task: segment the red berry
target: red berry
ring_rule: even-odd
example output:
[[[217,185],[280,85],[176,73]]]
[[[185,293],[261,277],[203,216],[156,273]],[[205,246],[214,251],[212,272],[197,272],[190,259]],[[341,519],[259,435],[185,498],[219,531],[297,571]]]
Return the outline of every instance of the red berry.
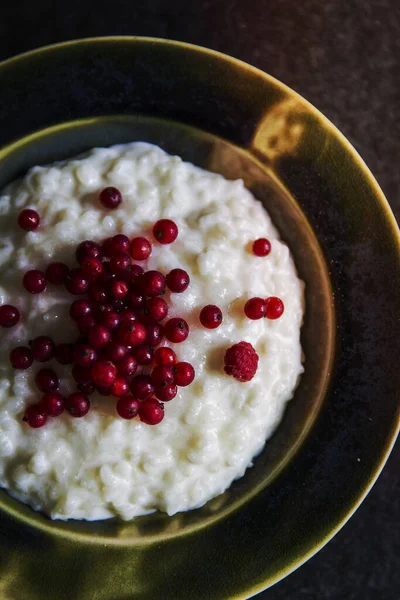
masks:
[[[137,320],[137,316],[135,312],[127,308],[124,308],[119,315],[121,323],[125,323]]]
[[[147,315],[150,320],[155,321],[161,321],[167,316],[168,312],[168,306],[166,302],[162,298],[158,297],[153,297],[147,299],[145,303],[145,307],[144,311],[145,315]]]
[[[83,366],[89,366],[93,364],[97,359],[97,354],[95,350],[91,346],[87,344],[77,344],[74,349],[74,359],[77,364]]]
[[[151,363],[153,359],[153,352],[150,347],[146,346],[141,346],[135,350],[134,355],[136,359],[138,364],[143,366],[151,364]]]
[[[110,286],[109,293],[111,297],[119,300],[124,298],[128,292],[128,285],[124,281],[114,280],[113,279]]]
[[[160,365],[171,366],[175,365],[176,361],[176,356],[175,352],[171,349],[167,347],[161,347],[156,350],[154,354],[154,359],[156,364]]]
[[[178,228],[175,222],[171,220],[167,219],[161,219],[154,224],[153,230],[153,234],[157,241],[163,244],[169,244],[175,241],[178,235]]]
[[[109,298],[107,293],[103,285],[97,281],[91,284],[88,291],[88,296],[90,300],[94,303],[102,305],[106,304]]]
[[[146,272],[140,277],[139,284],[141,290],[145,296],[151,296],[149,297],[158,296],[164,294],[166,285],[165,277],[161,273],[157,271],[152,270]]]
[[[81,269],[76,268],[71,270],[67,277],[66,276],[65,286],[68,292],[74,295],[79,295],[83,294],[87,292],[89,287],[89,281],[84,275]]]
[[[43,392],[51,392],[57,390],[59,387],[59,379],[56,373],[51,369],[42,369],[37,372],[35,378],[35,382],[39,390]]]
[[[174,383],[169,385],[163,386],[156,386],[155,389],[154,393],[157,398],[161,401],[163,402],[167,402],[171,400],[176,397],[177,391],[177,387]]]
[[[190,281],[189,274],[185,270],[177,268],[172,270],[167,274],[166,279],[166,283],[171,292],[180,293],[184,291],[188,288]]]
[[[119,314],[120,313],[126,308],[126,305],[124,301],[122,300],[113,299],[112,302],[112,304],[113,310]]]
[[[105,396],[110,396],[111,394],[111,387],[106,387],[96,386],[96,390],[100,395]]]
[[[110,267],[113,273],[118,274],[123,273],[131,267],[131,259],[128,253],[119,253],[112,256],[110,260]]]
[[[45,274],[46,280],[50,283],[54,285],[61,285],[65,284],[66,279],[70,271],[69,267],[65,264],[61,262],[55,262],[49,264],[46,269]]]
[[[151,380],[154,386],[166,386],[174,383],[174,369],[170,366],[158,365],[154,367],[151,373]]]
[[[110,341],[105,348],[105,354],[106,358],[115,363],[123,359],[128,351],[126,346],[116,341]]]
[[[180,318],[173,318],[166,322],[165,329],[165,335],[167,339],[171,342],[176,343],[180,343],[186,340],[189,334],[189,328],[187,323],[184,319]]]
[[[32,294],[36,294],[41,293],[46,289],[46,279],[44,273],[38,270],[31,270],[26,272],[23,278],[23,285],[28,292]]]
[[[259,238],[253,242],[252,248],[253,254],[259,257],[264,257],[268,255],[271,251],[271,244],[269,240],[265,238]]]
[[[149,376],[141,374],[134,377],[130,384],[130,389],[134,397],[143,400],[149,398],[153,395],[154,391],[154,387],[151,380]]]
[[[67,397],[65,401],[65,408],[70,415],[74,417],[79,418],[85,416],[89,412],[90,408],[90,402],[87,396],[80,392],[74,392]]]
[[[35,210],[29,209],[23,209],[19,215],[18,220],[18,225],[24,230],[28,232],[35,230],[39,226],[40,220],[39,214]]]
[[[136,283],[137,283],[138,277],[142,275],[144,273],[144,269],[138,265],[134,264],[133,264],[126,270],[120,273],[119,272],[119,277],[123,279],[130,287]]]
[[[0,306],[0,326],[5,328],[9,328],[15,326],[19,322],[20,318],[20,313],[18,309],[14,306],[5,304],[5,305]]]
[[[203,326],[208,329],[214,329],[220,326],[223,319],[222,312],[218,306],[214,305],[207,305],[202,308],[200,315],[200,321]]]
[[[137,368],[137,362],[134,356],[130,354],[126,354],[121,360],[119,360],[117,364],[118,374],[124,377],[128,377],[132,375],[136,372]]]
[[[111,338],[111,334],[109,330],[105,327],[101,325],[95,325],[90,329],[88,338],[89,340],[89,344],[94,348],[98,349],[103,347],[107,345]]]
[[[102,262],[102,272],[100,276],[96,280],[99,285],[105,288],[106,288],[109,283],[114,279],[115,279],[115,273],[112,272],[111,267],[109,262]]]
[[[92,373],[90,365],[85,367],[77,364],[75,364],[72,369],[72,375],[76,382],[80,384],[85,384],[91,382],[92,382]]]
[[[224,369],[227,374],[231,375],[241,382],[246,382],[251,380],[254,376],[257,370],[259,358],[258,355],[253,347],[250,343],[242,341],[234,345],[227,350],[225,354],[224,361],[225,365]]]
[[[54,417],[61,415],[64,410],[64,399],[62,395],[58,392],[50,392],[45,394],[44,395],[39,404],[40,409],[49,416]]]
[[[72,319],[77,322],[81,320],[84,317],[92,313],[92,303],[85,299],[78,299],[74,301],[70,306],[69,313]]]
[[[103,269],[103,263],[97,258],[86,258],[82,264],[82,273],[88,280],[93,281],[101,276]]]
[[[73,355],[74,349],[73,344],[65,343],[57,345],[54,352],[54,356],[56,360],[59,364],[65,365],[73,363]]]
[[[284,312],[284,303],[280,298],[276,297],[270,297],[265,300],[266,308],[266,318],[273,320],[280,318]]]
[[[252,320],[257,320],[262,318],[266,316],[266,305],[265,300],[259,297],[255,297],[248,300],[245,305],[244,308],[245,315]]]
[[[122,343],[128,346],[135,347],[142,345],[146,339],[147,333],[146,329],[143,324],[137,321],[122,322],[118,329],[118,340]]]
[[[126,235],[118,234],[110,238],[107,238],[103,243],[102,247],[104,255],[109,258],[115,254],[124,253],[128,253],[130,248],[130,243],[129,239]]]
[[[164,416],[164,409],[162,404],[153,398],[140,403],[139,408],[139,417],[141,421],[149,425],[155,425],[159,423],[163,420]]]
[[[20,346],[15,348],[10,352],[9,356],[11,364],[13,368],[21,370],[25,370],[29,368],[32,364],[33,360],[33,356],[31,350],[27,347]]]
[[[121,377],[117,377],[111,386],[110,391],[111,395],[118,398],[129,395],[129,383],[125,378]]]
[[[116,209],[120,205],[122,201],[122,197],[121,193],[117,188],[109,186],[105,188],[100,192],[99,197],[100,202],[105,208],[112,209]]]
[[[142,308],[144,306],[145,302],[145,298],[142,294],[142,293],[137,290],[130,290],[125,298],[125,301],[129,307],[136,309]]]
[[[50,337],[46,336],[39,336],[30,343],[33,359],[40,362],[45,362],[49,360],[53,357],[55,349],[55,345],[53,341]]]
[[[39,405],[31,405],[25,410],[25,414],[23,420],[23,421],[27,422],[30,427],[35,428],[39,428],[43,426],[47,421],[47,415],[42,409]]]
[[[77,324],[80,332],[83,336],[88,336],[89,332],[91,329],[95,324],[95,320],[93,316],[89,314],[83,317],[79,320]]]
[[[130,396],[126,396],[119,399],[116,405],[116,409],[118,414],[121,418],[127,419],[131,419],[137,416],[139,408],[139,402],[134,397]]]
[[[81,265],[86,259],[90,259],[92,258],[97,259],[101,259],[102,255],[102,250],[100,244],[97,243],[91,240],[85,240],[78,245],[75,253],[77,262]]]
[[[113,312],[113,308],[111,304],[96,304],[93,308],[93,314],[97,323],[99,324],[103,324],[104,326],[103,319],[104,319],[106,314]]]
[[[90,395],[94,393],[96,389],[96,388],[93,382],[87,382],[83,383],[79,383],[77,386],[78,390],[85,394],[86,395]]]
[[[115,366],[112,362],[105,360],[99,360],[92,368],[92,377],[95,384],[101,387],[108,387],[112,385],[115,380],[117,376],[117,370]]]
[[[147,333],[146,344],[153,347],[158,346],[162,341],[164,337],[164,328],[161,324],[157,323],[150,323],[146,327]]]
[[[186,362],[179,362],[174,366],[175,384],[181,387],[185,387],[191,384],[195,377],[195,371],[193,367],[190,363]]]
[[[108,329],[111,330],[115,329],[120,324],[121,320],[120,316],[117,312],[113,311],[105,313],[104,313],[99,321],[99,323]]]
[[[130,252],[133,259],[139,261],[143,261],[147,259],[151,255],[152,247],[150,243],[146,238],[142,237],[137,237],[132,239],[130,248]]]

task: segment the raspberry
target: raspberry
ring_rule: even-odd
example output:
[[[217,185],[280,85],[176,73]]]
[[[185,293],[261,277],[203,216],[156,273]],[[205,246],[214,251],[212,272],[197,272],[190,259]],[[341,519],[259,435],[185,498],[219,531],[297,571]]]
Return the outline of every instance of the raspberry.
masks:
[[[242,340],[240,343],[235,344],[226,351],[224,360],[225,364],[225,372],[229,375],[231,375],[241,382],[246,382],[251,380],[254,376],[257,370],[259,358],[255,350],[251,344]]]

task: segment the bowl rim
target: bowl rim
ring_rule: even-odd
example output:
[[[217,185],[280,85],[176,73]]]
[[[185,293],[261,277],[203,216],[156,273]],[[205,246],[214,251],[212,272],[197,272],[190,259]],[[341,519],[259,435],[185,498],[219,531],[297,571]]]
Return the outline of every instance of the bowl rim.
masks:
[[[302,95],[276,78],[244,61],[221,52],[200,45],[159,37],[123,35],[85,37],[46,45],[20,53],[0,61],[0,78],[3,70],[15,65],[20,61],[59,49],[93,44],[122,43],[146,43],[161,46],[169,46],[204,54],[223,62],[228,63],[254,73],[289,96],[302,102],[306,106],[308,111],[324,123],[324,127],[328,129],[354,159],[357,167],[362,173],[363,177],[371,187],[376,198],[384,212],[396,244],[396,251],[400,260],[400,231],[389,203],[372,173],[356,149],[332,122]],[[246,590],[246,596],[236,594],[231,598],[238,600],[250,597],[257,594],[278,582],[304,564],[325,546],[343,527],[362,503],[372,488],[384,467],[400,431],[400,418],[393,422],[392,430],[387,434],[387,441],[374,470],[369,476],[366,485],[361,489],[344,516],[334,527],[327,527],[328,531],[327,535],[321,538],[308,552],[297,557],[297,559],[276,571],[273,576],[269,576],[260,584]]]

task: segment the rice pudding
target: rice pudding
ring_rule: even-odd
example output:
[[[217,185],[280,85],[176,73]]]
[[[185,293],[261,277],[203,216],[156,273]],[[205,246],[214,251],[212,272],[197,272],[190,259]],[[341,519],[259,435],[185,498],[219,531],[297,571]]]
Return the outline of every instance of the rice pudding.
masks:
[[[35,167],[0,193],[1,234],[0,249],[0,305],[11,304],[19,309],[22,319],[13,327],[1,330],[0,427],[0,486],[6,488],[11,495],[52,518],[97,520],[118,516],[125,520],[157,510],[171,514],[199,507],[228,488],[234,480],[243,475],[279,423],[303,370],[300,332],[303,316],[303,283],[299,280],[289,249],[281,240],[266,211],[240,181],[230,181],[169,155],[157,147],[142,142],[92,150],[85,156],[44,167]],[[183,294],[167,291],[163,297],[169,306],[168,318],[183,317],[191,330],[184,343],[163,342],[164,346],[173,348],[179,360],[189,362],[196,372],[192,385],[180,387],[177,396],[165,405],[165,418],[153,427],[138,419],[126,420],[115,413],[116,399],[95,393],[90,396],[91,410],[82,418],[73,418],[66,412],[35,430],[21,420],[27,407],[41,399],[34,378],[40,368],[53,368],[61,379],[60,392],[65,396],[77,390],[69,365],[61,365],[55,360],[33,364],[28,370],[13,370],[9,360],[9,350],[41,335],[50,335],[56,344],[74,342],[78,336],[68,313],[73,299],[62,287],[48,285],[44,294],[28,295],[22,285],[23,274],[30,269],[44,269],[49,262],[60,261],[72,265],[77,244],[89,238],[99,242],[121,232],[131,238],[144,235],[152,244],[151,256],[140,264],[146,270],[156,270],[166,274],[179,267],[190,275],[190,284]],[[224,372],[225,351],[242,340],[253,346],[260,360],[251,381],[241,382]],[[280,319],[249,319],[243,311],[247,300],[253,297],[276,297],[281,298],[286,309]],[[153,224],[160,219],[171,219],[178,225],[179,235],[172,244],[159,244],[152,235]],[[224,317],[220,326],[212,330],[201,325],[199,316],[205,305],[218,305]],[[19,213],[29,207],[40,213],[40,227],[26,234],[17,224]],[[99,203],[99,191],[108,186],[119,188],[123,201],[111,211]],[[256,238],[269,238],[272,251],[265,257],[255,256],[250,247]]]

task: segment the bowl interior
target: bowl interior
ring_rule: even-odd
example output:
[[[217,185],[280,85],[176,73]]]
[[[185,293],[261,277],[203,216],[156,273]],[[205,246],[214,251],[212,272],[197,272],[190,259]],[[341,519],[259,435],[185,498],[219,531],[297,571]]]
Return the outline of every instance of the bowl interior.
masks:
[[[0,188],[25,172],[29,167],[75,156],[92,148],[134,141],[145,141],[159,145],[167,151],[208,170],[220,173],[229,179],[242,178],[246,185],[265,206],[279,230],[282,238],[292,250],[300,278],[305,282],[306,310],[301,342],[305,354],[306,368],[294,397],[289,403],[282,422],[244,477],[233,484],[229,490],[200,509],[178,514],[172,518],[158,512],[126,523],[116,519],[97,522],[52,521],[11,498],[4,490],[0,490],[0,507],[13,516],[30,524],[65,536],[82,537],[95,543],[142,544],[159,537],[164,538],[184,534],[225,516],[251,498],[272,481],[288,463],[307,435],[320,409],[329,381],[333,362],[335,321],[331,287],[327,268],[317,239],[304,214],[288,191],[277,178],[271,169],[254,155],[212,134],[171,120],[141,116],[114,116],[73,121],[39,131],[4,147],[0,152]],[[273,153],[275,145],[273,138],[270,146]]]

